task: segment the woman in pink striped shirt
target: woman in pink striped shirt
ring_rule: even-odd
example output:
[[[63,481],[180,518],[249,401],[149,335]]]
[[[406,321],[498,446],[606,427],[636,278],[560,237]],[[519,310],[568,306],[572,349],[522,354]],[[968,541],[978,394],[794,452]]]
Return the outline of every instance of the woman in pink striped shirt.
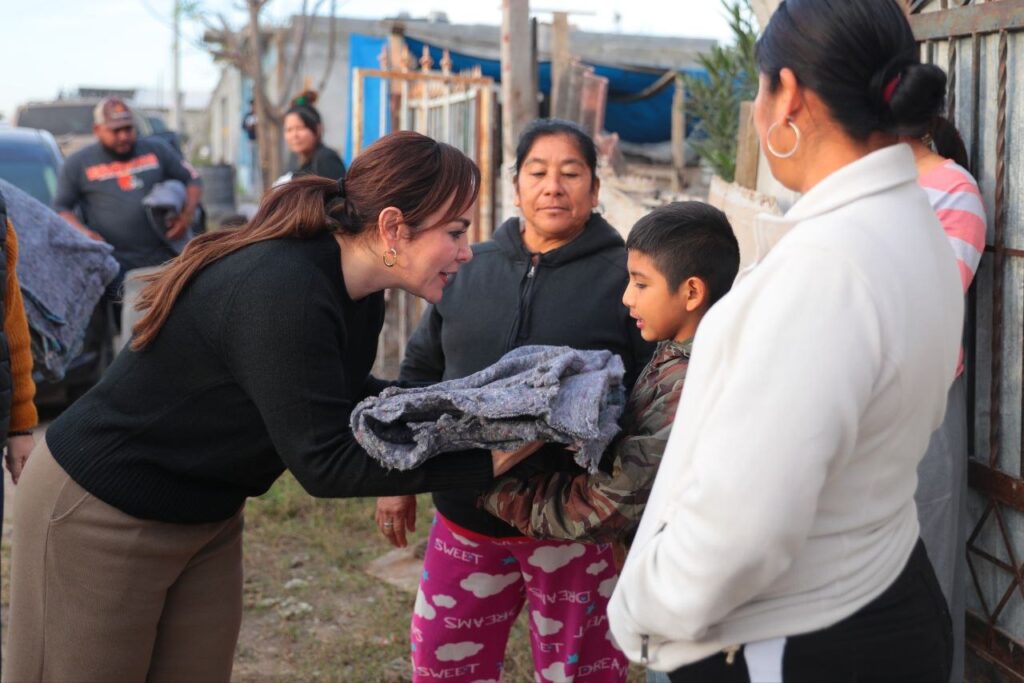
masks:
[[[956,379],[950,389],[944,421],[932,437],[925,456],[918,467],[918,488],[915,496],[922,537],[950,609],[954,635],[954,654],[951,681],[963,681],[966,575],[966,545],[967,452],[966,397],[962,349]],[[986,213],[977,182],[967,169],[969,162],[964,144],[955,127],[947,119],[936,117],[926,137],[905,139],[914,151],[919,175],[918,182],[924,188],[949,240],[959,268],[965,294],[970,286],[981,260],[986,238]]]

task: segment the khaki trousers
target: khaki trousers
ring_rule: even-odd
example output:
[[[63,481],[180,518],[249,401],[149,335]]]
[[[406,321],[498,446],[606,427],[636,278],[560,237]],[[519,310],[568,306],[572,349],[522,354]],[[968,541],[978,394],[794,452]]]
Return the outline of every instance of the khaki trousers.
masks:
[[[134,518],[95,498],[71,480],[41,441],[29,459],[17,490],[12,545],[10,620],[4,681],[12,683],[49,682],[229,682],[241,618],[243,512],[224,522],[192,525],[171,524]]]

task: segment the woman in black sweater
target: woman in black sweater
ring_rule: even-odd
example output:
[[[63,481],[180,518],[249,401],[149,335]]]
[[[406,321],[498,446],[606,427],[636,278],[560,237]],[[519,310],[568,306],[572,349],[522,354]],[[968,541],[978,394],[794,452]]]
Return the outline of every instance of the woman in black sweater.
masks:
[[[305,91],[294,100],[284,119],[284,137],[289,150],[299,157],[300,167],[294,171],[292,177],[314,175],[335,180],[343,178],[346,172],[345,166],[339,155],[332,149],[323,144],[323,125],[321,115],[314,106],[318,94],[313,91]]]
[[[474,451],[444,455],[404,473],[384,470],[357,445],[348,424],[351,407],[384,384],[369,376],[384,315],[382,289],[399,287],[436,303],[452,275],[472,257],[465,236],[480,180],[476,165],[456,149],[409,131],[384,137],[360,155],[344,183],[314,177],[297,179],[270,192],[247,227],[202,235],[148,284],[139,304],[145,311],[131,342],[97,386],[56,420],[29,460],[19,486],[13,549],[8,679],[20,681],[107,680],[229,680],[241,614],[241,530],[244,499],[264,493],[287,467],[313,496],[337,497],[408,493],[485,485],[524,455]]]

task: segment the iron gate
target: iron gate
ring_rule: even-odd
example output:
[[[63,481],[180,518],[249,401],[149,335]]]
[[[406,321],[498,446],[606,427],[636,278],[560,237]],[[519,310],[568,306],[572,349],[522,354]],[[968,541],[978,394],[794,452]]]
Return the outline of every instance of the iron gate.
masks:
[[[1024,148],[1024,0],[910,0],[911,22],[925,59],[946,69],[948,76],[948,114],[962,134],[989,213],[985,252],[969,297],[967,327],[970,528],[967,547],[970,582],[967,622],[968,678],[975,681],[1004,680],[1024,682],[1024,515],[1024,428],[1021,418],[1024,403]]]
[[[377,90],[381,99],[378,110],[382,119],[378,129],[414,130],[456,147],[476,162],[481,172],[480,190],[470,231],[470,242],[488,240],[494,229],[494,195],[495,181],[494,142],[496,138],[495,89],[493,79],[481,75],[479,67],[467,73],[452,74],[450,56],[445,49],[438,71],[433,69],[433,61],[426,46],[417,66],[402,40],[392,40],[391,49],[385,48],[380,57],[381,69],[352,69],[352,85],[353,156],[358,155],[364,136],[366,79],[379,79],[385,86]],[[396,377],[407,341],[425,309],[425,301],[402,290],[388,290],[387,309],[374,372],[379,377]]]

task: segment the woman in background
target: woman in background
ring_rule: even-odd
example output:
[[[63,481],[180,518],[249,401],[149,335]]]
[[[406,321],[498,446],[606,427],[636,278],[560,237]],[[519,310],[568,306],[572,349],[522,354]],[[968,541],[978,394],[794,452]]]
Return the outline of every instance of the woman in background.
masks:
[[[338,153],[323,143],[324,129],[320,112],[314,107],[317,97],[316,91],[305,91],[294,99],[284,119],[284,138],[289,150],[299,158],[300,167],[293,172],[292,177],[311,175],[337,180],[345,176],[346,169]]]

